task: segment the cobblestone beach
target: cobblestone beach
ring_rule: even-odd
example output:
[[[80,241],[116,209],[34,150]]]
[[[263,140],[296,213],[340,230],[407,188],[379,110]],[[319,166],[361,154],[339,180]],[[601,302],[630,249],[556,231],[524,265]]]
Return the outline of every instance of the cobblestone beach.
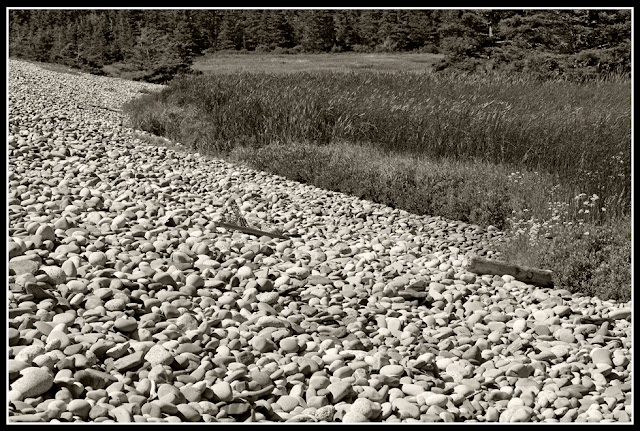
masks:
[[[500,231],[436,217],[420,216],[181,150],[179,146],[151,146],[118,112],[123,103],[161,86],[91,75],[56,72],[28,62],[9,60],[8,211],[8,422],[631,422],[631,303],[617,303],[522,283],[510,277],[473,274],[465,269],[472,253],[491,257],[491,241]],[[277,226],[289,239],[253,235],[219,226],[228,199],[235,196],[246,219]]]

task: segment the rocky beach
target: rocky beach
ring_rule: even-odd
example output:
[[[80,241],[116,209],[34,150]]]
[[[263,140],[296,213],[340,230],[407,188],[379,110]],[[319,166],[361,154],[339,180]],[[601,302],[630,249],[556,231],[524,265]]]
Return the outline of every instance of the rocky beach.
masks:
[[[179,144],[151,145],[143,132],[132,130],[119,110],[123,103],[162,86],[78,73],[63,73],[12,58],[8,67],[8,299],[8,422],[590,422],[632,422],[632,305],[526,284],[508,276],[473,274],[466,269],[470,255],[494,256],[490,244],[502,235],[498,230],[431,216],[421,216],[186,151]],[[287,238],[252,235],[219,225],[231,197],[249,221],[277,227]]]

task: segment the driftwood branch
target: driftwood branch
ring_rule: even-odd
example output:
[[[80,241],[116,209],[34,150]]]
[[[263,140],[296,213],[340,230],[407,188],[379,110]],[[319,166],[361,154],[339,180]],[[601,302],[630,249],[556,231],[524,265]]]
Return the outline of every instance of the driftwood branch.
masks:
[[[87,106],[89,106],[93,107],[107,110],[119,113],[122,112],[121,110],[117,109],[110,108],[105,106],[97,105],[88,103]]]
[[[215,223],[220,227],[224,227],[224,228],[242,231],[242,232],[258,236],[267,236],[275,238],[285,239],[289,239],[289,237],[275,232],[269,232],[249,227],[243,226],[228,223],[220,222]]]
[[[478,256],[475,256],[470,259],[467,269],[471,272],[478,274],[503,275],[507,274],[512,276],[517,280],[542,287],[553,287],[552,275],[552,271],[511,264],[505,262],[486,259]]]

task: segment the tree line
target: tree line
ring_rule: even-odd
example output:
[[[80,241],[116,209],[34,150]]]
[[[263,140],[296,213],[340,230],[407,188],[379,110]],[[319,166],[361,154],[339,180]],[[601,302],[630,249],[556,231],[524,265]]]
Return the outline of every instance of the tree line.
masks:
[[[627,9],[590,10],[498,10],[336,9],[297,10],[261,9],[132,10],[10,9],[9,14],[9,54],[14,57],[65,64],[95,73],[129,73],[128,77],[161,83],[180,72],[186,72],[194,58],[204,53],[233,50],[282,53],[319,52],[416,52],[442,53],[446,56],[438,68],[476,71],[496,68],[554,76],[576,74],[583,77],[599,76],[612,73],[631,74],[631,11]]]

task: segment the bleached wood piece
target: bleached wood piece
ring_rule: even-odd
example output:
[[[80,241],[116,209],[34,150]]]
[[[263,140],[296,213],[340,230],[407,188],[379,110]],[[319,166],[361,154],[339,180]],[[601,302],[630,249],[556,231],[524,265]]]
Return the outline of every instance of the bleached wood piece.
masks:
[[[267,236],[275,238],[285,239],[289,239],[289,237],[284,235],[273,232],[269,232],[249,227],[246,227],[228,223],[220,222],[215,223],[220,227],[223,227],[229,229],[237,230],[254,235],[259,236]]]
[[[116,109],[104,106],[88,103],[87,102],[87,106],[89,106],[97,108],[111,111],[121,113],[119,112],[123,112],[119,109]]]
[[[473,256],[470,260],[467,270],[476,274],[503,275],[507,274],[512,276],[517,280],[542,287],[553,287],[552,277],[553,271],[511,264],[501,261],[487,259],[479,256]]]

